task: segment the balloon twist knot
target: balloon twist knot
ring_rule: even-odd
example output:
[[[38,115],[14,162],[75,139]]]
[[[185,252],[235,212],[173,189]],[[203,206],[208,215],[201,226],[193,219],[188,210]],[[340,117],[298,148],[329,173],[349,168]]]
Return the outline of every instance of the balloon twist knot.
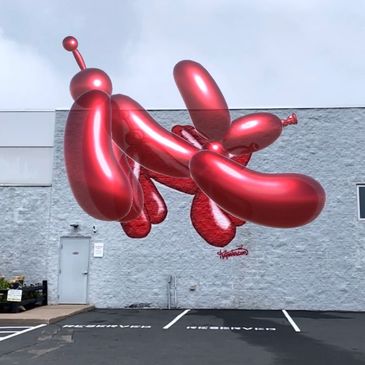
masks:
[[[292,114],[287,117],[287,118],[282,120],[282,123],[284,127],[288,126],[289,125],[293,125],[298,123],[298,121],[296,113],[292,113]]]

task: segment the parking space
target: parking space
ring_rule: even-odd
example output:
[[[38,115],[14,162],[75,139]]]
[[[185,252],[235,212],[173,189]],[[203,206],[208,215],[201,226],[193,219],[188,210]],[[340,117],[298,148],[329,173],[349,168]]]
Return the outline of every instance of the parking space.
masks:
[[[281,311],[208,310],[134,310],[97,310],[77,315],[56,324],[47,326],[30,331],[0,343],[0,363],[9,364],[17,364],[25,362],[30,365],[37,364],[112,364],[144,365],[187,364],[239,364],[248,363],[252,365],[278,364],[283,365],[300,364],[344,364],[348,365],[363,364],[365,360],[365,350],[363,330],[365,323],[365,313],[329,313]],[[7,343],[7,350],[2,346]]]
[[[101,309],[84,313],[67,319],[59,323],[64,328],[83,328],[88,329],[93,328],[97,329],[110,328],[108,329],[117,328],[126,330],[141,329],[146,329],[161,330],[165,323],[174,319],[177,315],[181,313],[181,310],[163,310],[145,309],[141,310],[135,309],[117,310],[107,309],[104,310]]]
[[[20,335],[24,334],[42,327],[46,326],[46,324],[37,325],[33,326],[22,326],[6,325],[5,323],[1,324],[0,322],[0,342],[4,341],[17,336]]]
[[[256,333],[270,332],[274,332],[278,331],[283,332],[292,332],[292,329],[290,325],[283,315],[281,311],[248,311],[226,310],[191,310],[170,328],[170,329],[177,330],[202,331],[228,331],[249,333],[258,332]]]
[[[318,351],[331,351],[333,357],[338,357],[338,364],[342,358],[342,364],[353,363],[350,361],[362,361],[358,363],[365,364],[365,313],[351,312],[322,312],[300,311],[292,311],[291,314],[292,317],[301,329],[303,334],[306,338],[311,340],[313,350],[318,349]]]

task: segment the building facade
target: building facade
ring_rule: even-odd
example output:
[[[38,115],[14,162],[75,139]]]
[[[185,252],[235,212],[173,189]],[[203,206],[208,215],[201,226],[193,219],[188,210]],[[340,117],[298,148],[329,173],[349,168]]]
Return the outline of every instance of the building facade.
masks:
[[[63,136],[68,111],[44,112],[0,112],[2,131],[0,138],[0,208],[2,220],[0,227],[1,250],[0,259],[0,274],[7,276],[24,274],[28,283],[48,279],[50,303],[74,302],[88,302],[100,308],[148,307],[273,309],[330,310],[365,310],[365,186],[365,108],[287,109],[266,110],[284,118],[294,111],[298,114],[299,124],[285,129],[281,137],[269,147],[254,154],[249,164],[249,168],[262,172],[296,172],[312,176],[322,184],[327,195],[325,208],[316,220],[305,226],[293,229],[275,229],[249,223],[237,228],[236,238],[224,249],[231,250],[242,245],[249,254],[222,259],[217,253],[220,249],[205,242],[194,229],[190,220],[191,196],[155,183],[168,206],[168,215],[164,222],[154,226],[146,239],[132,239],[127,237],[118,223],[99,221],[85,214],[77,204],[68,185],[63,158]],[[190,124],[188,113],[183,110],[157,110],[150,112],[158,122],[168,130],[175,124]],[[76,277],[73,258],[78,255],[84,255],[82,279]],[[256,110],[231,110],[232,119]]]

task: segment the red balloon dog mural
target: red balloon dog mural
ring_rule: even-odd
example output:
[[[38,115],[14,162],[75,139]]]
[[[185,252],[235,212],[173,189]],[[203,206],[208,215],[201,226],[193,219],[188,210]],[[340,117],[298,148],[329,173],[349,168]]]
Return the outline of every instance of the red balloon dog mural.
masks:
[[[167,207],[153,180],[184,193],[194,195],[190,214],[192,223],[197,232],[211,245],[222,247],[230,243],[235,236],[237,227],[243,225],[246,221],[271,227],[284,228],[298,227],[312,221],[320,214],[325,202],[325,191],[317,181],[300,173],[266,174],[254,171],[246,167],[253,153],[265,148],[279,138],[285,126],[298,123],[295,113],[283,120],[270,113],[255,113],[240,117],[232,121],[226,101],[215,81],[204,67],[193,61],[181,61],[174,67],[174,78],[194,125],[175,125],[170,132],[159,125],[145,109],[129,96],[118,94],[112,96],[112,82],[106,73],[99,69],[87,67],[78,49],[78,42],[73,36],[64,38],[63,45],[66,50],[72,52],[81,70],[71,80],[70,89],[74,102],[67,119],[64,143],[66,169],[71,189],[80,207],[88,214],[97,219],[120,222],[125,233],[132,238],[147,237],[152,225],[161,223],[167,215]]]

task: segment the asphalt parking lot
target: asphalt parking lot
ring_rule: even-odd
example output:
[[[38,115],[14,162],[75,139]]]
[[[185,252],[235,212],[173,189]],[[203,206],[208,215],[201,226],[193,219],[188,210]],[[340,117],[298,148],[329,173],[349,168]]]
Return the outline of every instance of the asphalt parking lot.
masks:
[[[0,364],[54,365],[75,364],[142,365],[219,364],[248,364],[313,365],[317,364],[348,365],[365,363],[365,313],[330,312],[215,310],[97,310],[77,315],[52,325],[27,326],[27,328],[10,329],[6,323],[0,323],[0,331],[9,331],[0,334]]]

